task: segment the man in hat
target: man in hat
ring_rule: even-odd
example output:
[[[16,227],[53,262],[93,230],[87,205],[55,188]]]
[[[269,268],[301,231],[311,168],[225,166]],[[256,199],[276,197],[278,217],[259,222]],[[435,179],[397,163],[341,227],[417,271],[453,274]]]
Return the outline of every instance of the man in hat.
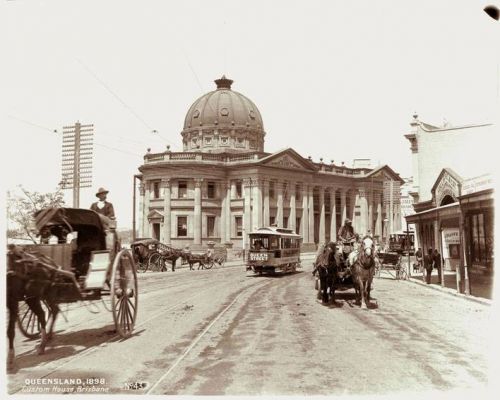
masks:
[[[107,195],[110,192],[106,190],[107,189],[100,187],[95,196],[99,198],[99,200],[91,205],[90,209],[110,219],[114,220],[115,216],[114,209],[112,203],[106,201]]]
[[[352,226],[351,220],[348,218],[346,218],[344,224],[340,229],[338,233],[338,239],[343,242],[346,241],[354,240],[356,235],[355,236],[354,230]]]

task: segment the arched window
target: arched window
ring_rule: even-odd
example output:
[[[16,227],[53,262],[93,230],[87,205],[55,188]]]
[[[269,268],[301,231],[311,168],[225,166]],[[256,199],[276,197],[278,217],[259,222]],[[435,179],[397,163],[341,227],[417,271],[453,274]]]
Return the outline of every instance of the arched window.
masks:
[[[442,206],[455,203],[456,202],[454,198],[450,195],[445,195],[441,201],[440,206]]]

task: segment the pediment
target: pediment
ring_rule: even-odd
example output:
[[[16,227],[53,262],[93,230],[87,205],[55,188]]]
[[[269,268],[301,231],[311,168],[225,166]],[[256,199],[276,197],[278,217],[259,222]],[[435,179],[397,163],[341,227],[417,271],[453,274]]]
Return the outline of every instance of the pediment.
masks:
[[[459,175],[449,168],[444,168],[441,172],[431,190],[433,198],[433,203],[437,206],[441,205],[441,203],[446,196],[450,197],[456,202],[461,194],[461,187],[463,180]]]
[[[272,154],[260,160],[259,164],[278,168],[298,170],[317,171],[313,163],[305,159],[292,149],[287,149],[282,151]]]
[[[163,219],[164,215],[160,212],[158,210],[154,209],[149,212],[147,216],[148,219]]]

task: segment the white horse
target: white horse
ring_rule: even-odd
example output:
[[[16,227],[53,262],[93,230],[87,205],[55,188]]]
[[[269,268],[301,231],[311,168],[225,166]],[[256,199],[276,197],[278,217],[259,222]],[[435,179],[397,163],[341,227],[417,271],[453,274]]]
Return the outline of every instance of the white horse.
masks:
[[[348,265],[350,265],[353,276],[354,284],[357,296],[362,308],[366,308],[368,303],[369,303],[371,286],[375,270],[375,248],[373,239],[369,236],[365,236],[361,241],[361,245],[360,248],[351,252],[348,257]]]

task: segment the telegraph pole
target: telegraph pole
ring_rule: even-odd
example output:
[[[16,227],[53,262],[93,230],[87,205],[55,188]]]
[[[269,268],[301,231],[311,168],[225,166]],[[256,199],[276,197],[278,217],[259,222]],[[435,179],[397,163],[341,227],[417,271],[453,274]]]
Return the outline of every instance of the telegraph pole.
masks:
[[[79,208],[80,188],[92,187],[92,169],[93,147],[93,124],[87,125],[83,125],[77,122],[72,126],[67,126],[63,127],[62,151],[62,180],[64,189],[73,189],[73,208]]]

